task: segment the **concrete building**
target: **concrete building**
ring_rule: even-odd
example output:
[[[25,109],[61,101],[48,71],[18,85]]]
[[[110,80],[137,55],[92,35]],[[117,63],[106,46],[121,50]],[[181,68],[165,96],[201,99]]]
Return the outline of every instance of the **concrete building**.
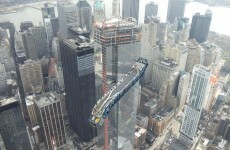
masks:
[[[177,93],[177,98],[179,102],[179,106],[178,109],[181,110],[186,102],[187,98],[187,94],[190,80],[190,74],[185,72],[180,72],[180,77]]]
[[[158,44],[162,46],[164,46],[166,43],[168,35],[168,26],[169,28],[168,23],[161,23],[159,24],[157,30],[158,28],[157,38],[158,36]]]
[[[120,17],[120,0],[113,0],[112,5],[112,16],[115,17]]]
[[[203,58],[204,60],[203,54],[203,50],[201,46],[194,40],[189,40],[187,43],[188,53],[187,60],[185,68],[186,73],[187,72],[192,73],[193,67],[197,64],[203,64]]]
[[[188,48],[183,44],[178,44],[170,43],[172,44],[167,44],[165,48],[163,49],[164,55],[164,57],[174,59],[177,63],[178,61],[179,70],[184,71],[185,69],[188,53]]]
[[[193,144],[193,141],[195,137],[197,130],[201,114],[203,107],[204,102],[207,100],[210,89],[210,81],[209,81],[211,74],[210,70],[204,66],[200,65],[195,65],[195,66],[192,73],[191,80],[189,87],[188,103],[185,107],[184,111],[185,115],[183,119],[179,137],[181,141],[189,145]]]
[[[178,17],[183,17],[184,15],[185,8],[186,2],[186,0],[169,0],[168,6],[167,19],[171,24],[173,23],[175,18]]]
[[[143,78],[145,83],[146,83],[152,80],[152,70],[154,61],[158,60],[161,54],[161,51],[159,50],[159,46],[156,45],[157,39],[157,24],[153,23],[148,23],[150,24],[144,24],[142,27],[142,31],[141,48],[141,57],[148,59],[148,63],[149,65],[145,73],[144,78]]]
[[[78,14],[76,5],[72,4],[74,3],[64,2],[58,2],[57,5],[58,15],[59,21],[59,25],[60,37],[61,39],[65,39],[69,37],[69,33],[68,28],[73,25],[77,25]]]
[[[92,29],[92,9],[88,2],[86,1],[88,0],[79,0],[77,4],[76,3],[77,9],[77,13],[78,27],[79,25],[82,29],[86,28],[86,30],[91,31]]]
[[[146,140],[146,136],[147,130],[141,127],[136,126],[135,136],[134,143],[134,149],[137,150],[135,149],[140,149],[142,144],[144,144]]]
[[[48,55],[49,51],[48,42],[47,44],[46,36],[46,32],[45,27],[39,26],[41,27],[36,27],[30,28],[32,36],[34,37],[35,41],[36,47],[38,58],[42,58],[44,56]]]
[[[40,128],[41,126],[43,141],[45,141],[45,142],[48,149],[55,149],[64,148],[66,142],[65,125],[63,116],[63,112],[61,104],[61,101],[58,94],[51,92],[52,93],[42,94],[44,95],[35,96],[34,99],[35,107],[37,112]]]
[[[168,80],[171,75],[177,71],[178,71],[178,67],[177,62],[173,61],[175,60],[170,59],[167,59],[163,60],[159,60],[154,62],[153,66],[152,81],[153,87],[157,89],[159,91],[164,82]]]
[[[196,13],[193,17],[190,31],[189,39],[195,39],[198,43],[202,43],[206,41],[207,41],[208,36],[211,23],[212,17],[212,12],[209,10],[207,10],[205,14],[206,15],[200,15],[200,13]]]
[[[174,115],[174,111],[172,107],[165,107],[161,109],[161,110],[154,114],[150,116],[149,123],[149,129],[153,131],[156,135],[161,135],[159,134],[163,133],[164,129],[169,125],[171,120],[172,120]]]
[[[210,67],[212,63],[217,64],[220,62],[221,56],[221,48],[214,44],[215,43],[206,42],[204,43],[201,44],[201,45],[204,50],[204,61],[203,65],[207,67]]]
[[[59,40],[56,36],[54,39],[53,37],[52,48],[52,52],[54,56],[54,58],[58,61],[62,60],[61,59],[60,51]]]
[[[149,16],[157,16],[158,12],[158,5],[156,3],[152,2],[151,2],[147,4],[146,3],[145,10],[145,18]]]
[[[53,35],[52,36],[53,33],[51,23],[51,19],[50,18],[46,18],[45,20],[44,18],[44,25],[46,32],[46,37],[48,45],[51,47]]]
[[[55,73],[59,87],[63,89],[64,87],[64,83],[63,70],[61,64],[61,62],[57,62],[55,65]]]
[[[61,41],[60,46],[61,54],[61,58],[63,70],[65,88],[66,96],[66,105],[69,117],[70,126],[77,134],[81,140],[86,142],[90,140],[96,136],[96,129],[91,126],[89,120],[91,113],[93,108],[96,103],[95,84],[94,56],[94,52],[93,43],[88,39],[82,36],[77,39],[66,39]]]
[[[34,36],[30,33],[32,32],[26,31],[23,33],[21,33],[22,38],[25,51],[26,57],[27,59],[36,60],[38,59],[38,54],[35,40]]]
[[[44,91],[44,86],[43,81],[42,70],[40,61],[27,60],[26,62],[25,60],[25,64],[21,65],[19,65],[19,69],[21,77],[23,87],[24,91],[24,93],[32,93],[33,91],[33,87],[34,85],[38,85],[40,86],[42,91]]]
[[[157,101],[153,99],[145,103],[143,109],[145,114],[150,117],[150,116],[156,112],[157,110]]]
[[[34,98],[34,96],[27,96],[26,99],[26,103],[29,116],[30,122],[30,126],[33,127],[37,125],[39,125],[37,114],[35,107]]]
[[[4,64],[0,64],[0,93],[6,92],[7,88],[7,76]]]
[[[136,121],[138,126],[139,126],[145,129],[148,129],[148,125],[149,117],[146,115],[142,113],[138,113],[140,114],[137,114]]]
[[[96,0],[94,3],[94,10],[93,8],[94,14],[93,12],[94,16],[94,22],[102,20],[105,20],[106,19],[105,8],[103,1],[99,0]]]
[[[58,36],[59,26],[59,18],[51,18],[50,20],[52,31],[52,35],[53,37],[57,37]]]
[[[29,139],[27,130],[23,117],[20,106],[20,102],[19,102],[18,98],[14,97],[6,99],[4,99],[0,100],[0,121],[1,119],[0,126],[0,132],[6,149],[9,150],[31,150],[31,144]]]
[[[138,22],[139,18],[139,6],[140,0],[122,0],[123,4],[122,2],[122,16],[123,18],[127,18],[131,17],[136,19]]]

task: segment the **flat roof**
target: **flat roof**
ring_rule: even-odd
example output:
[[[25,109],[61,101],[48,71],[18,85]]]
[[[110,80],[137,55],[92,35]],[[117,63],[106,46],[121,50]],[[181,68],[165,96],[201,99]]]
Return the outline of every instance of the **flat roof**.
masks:
[[[0,100],[0,107],[7,106],[5,105],[11,104],[15,102],[16,102],[20,101],[15,97],[13,97],[9,98]]]
[[[33,97],[36,99],[34,101],[38,106],[40,108],[47,106],[53,103],[55,103],[59,101],[60,101],[59,95],[57,93],[53,92],[47,94],[43,94],[38,96]]]

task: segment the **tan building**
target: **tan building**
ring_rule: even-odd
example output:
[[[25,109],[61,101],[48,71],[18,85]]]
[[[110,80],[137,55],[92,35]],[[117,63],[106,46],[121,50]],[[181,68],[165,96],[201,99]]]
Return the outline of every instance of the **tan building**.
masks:
[[[41,88],[37,88],[39,89],[43,89],[41,90],[44,91],[43,77],[42,72],[42,68],[40,62],[41,61],[28,60],[24,62],[26,63],[22,65],[19,65],[19,68],[22,82],[24,91],[24,93],[32,93],[33,91],[33,87],[34,87],[40,84]]]
[[[202,47],[194,40],[189,40],[187,43],[188,53],[186,65],[185,70],[187,72],[192,73],[193,67],[197,64],[202,64],[203,62]]]
[[[37,114],[36,113],[34,101],[35,97],[33,96],[27,96],[26,99],[26,103],[29,116],[30,120],[30,124],[32,128],[33,127],[39,124],[38,121]]]
[[[149,120],[149,127],[154,133],[158,135],[162,134],[164,130],[172,119],[173,119],[174,113],[174,111],[172,107],[165,107],[163,108],[157,113],[151,116]]]
[[[136,129],[134,143],[134,148],[135,150],[139,150],[142,144],[145,143],[146,139],[146,129],[142,128],[143,127],[136,126]]]

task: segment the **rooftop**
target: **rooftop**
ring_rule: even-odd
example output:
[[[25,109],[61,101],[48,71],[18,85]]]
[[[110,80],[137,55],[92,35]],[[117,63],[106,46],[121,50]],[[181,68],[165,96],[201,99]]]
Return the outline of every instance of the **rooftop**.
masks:
[[[10,98],[0,100],[0,107],[2,107],[12,103],[20,101],[15,97],[12,97]]]
[[[165,106],[167,107],[165,107],[161,109],[159,109],[161,110],[156,113],[152,115],[152,119],[153,118],[159,121],[164,120],[164,118],[168,116],[173,112],[173,108],[171,107]]]
[[[202,43],[201,45],[204,49],[205,50],[209,51],[220,50],[220,49],[216,44],[209,42],[204,42],[206,43]]]
[[[79,51],[83,50],[85,48],[89,48],[89,47],[93,48],[93,42],[89,39],[85,37],[80,35],[78,38],[74,39],[67,39],[63,40],[64,42],[65,43],[71,47],[72,48]]]
[[[173,59],[169,58],[167,58],[163,60],[158,60],[154,63],[160,66],[170,68],[172,70],[173,70],[178,67],[178,63]]]
[[[111,18],[111,19],[104,21],[99,21],[95,23],[95,27],[98,28],[106,29],[107,28],[111,28],[126,27],[133,27],[138,26],[136,21],[132,18],[128,18],[124,19],[120,18]]]
[[[36,96],[34,96],[34,101],[38,106],[40,108],[47,106],[53,103],[55,103],[59,101],[60,101],[59,97],[57,93],[52,92],[50,93],[44,94]]]

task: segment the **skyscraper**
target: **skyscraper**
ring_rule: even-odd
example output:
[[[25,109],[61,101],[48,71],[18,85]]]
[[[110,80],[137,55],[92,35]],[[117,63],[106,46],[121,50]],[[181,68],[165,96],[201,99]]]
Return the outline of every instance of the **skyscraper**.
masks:
[[[40,95],[34,98],[35,107],[37,112],[37,116],[39,121],[39,124],[42,128],[42,134],[44,138],[42,140],[45,142],[48,149],[57,149],[63,147],[66,143],[65,126],[63,118],[63,112],[61,104],[61,101],[57,93],[52,92],[46,94]]]
[[[43,81],[42,70],[40,61],[27,60],[26,62],[25,60],[25,64],[21,65],[19,65],[20,74],[21,76],[21,80],[23,85],[24,93],[32,93],[33,91],[32,85],[33,86],[40,86],[41,91],[45,90],[44,89]]]
[[[200,13],[196,13],[193,17],[190,31],[189,38],[190,39],[195,39],[198,43],[202,43],[206,41],[207,41],[208,36],[211,23],[212,17],[212,12],[210,10],[206,10],[206,11],[205,15],[200,15]]]
[[[168,5],[167,19],[171,24],[173,23],[175,18],[178,17],[183,17],[184,15],[185,8],[186,2],[186,0],[169,0]]]
[[[94,10],[93,8],[94,12],[94,21],[98,21],[106,19],[105,12],[105,7],[103,1],[99,0],[96,0],[94,3]]]
[[[7,87],[7,76],[4,64],[0,64],[0,93],[3,92],[5,92]]]
[[[138,22],[139,16],[139,4],[140,0],[123,0],[122,7],[122,17],[125,18],[131,17],[136,19]]]
[[[149,16],[157,16],[158,12],[158,5],[156,3],[152,2],[151,2],[147,4],[146,3],[145,10],[145,18]]]
[[[44,3],[44,7],[41,8],[42,12],[43,21],[48,18],[54,18],[55,16],[55,12],[54,7],[48,6],[47,2],[45,5]]]
[[[11,98],[0,100],[0,132],[5,146],[7,150],[32,150],[26,127],[22,114],[19,101],[16,97],[12,97],[14,98]]]
[[[78,26],[82,27],[80,28],[85,28],[89,31],[92,30],[92,9],[88,2],[85,0],[79,0],[77,4],[76,3],[77,7],[77,11],[78,15],[77,13],[78,19]]]
[[[89,120],[92,110],[96,102],[95,89],[95,81],[94,58],[94,49],[92,44],[89,40],[84,37],[80,36],[79,39],[66,39],[61,41],[60,43],[61,57],[63,69],[64,80],[66,96],[66,105],[69,118],[70,127],[72,128],[83,141],[88,141],[96,136],[96,129],[91,126]]]
[[[77,9],[76,5],[73,4],[68,2],[58,2],[57,5],[58,14],[59,22],[59,27],[60,35],[61,39],[65,39],[69,37],[69,34],[68,27],[72,25],[77,25],[78,14],[77,13]]]
[[[179,137],[182,141],[188,144],[192,144],[195,136],[200,118],[203,106],[204,101],[208,98],[208,94],[210,81],[211,72],[205,66],[199,65],[195,65],[195,66],[192,73],[191,80],[189,87],[189,91],[188,102],[184,110],[185,116],[183,119]]]
[[[41,27],[35,27],[31,28],[31,32],[33,37],[34,37],[36,46],[37,54],[38,54],[38,58],[42,58],[42,57],[47,55],[49,51],[48,42],[47,44],[46,36],[46,32],[45,27],[39,26]]]

